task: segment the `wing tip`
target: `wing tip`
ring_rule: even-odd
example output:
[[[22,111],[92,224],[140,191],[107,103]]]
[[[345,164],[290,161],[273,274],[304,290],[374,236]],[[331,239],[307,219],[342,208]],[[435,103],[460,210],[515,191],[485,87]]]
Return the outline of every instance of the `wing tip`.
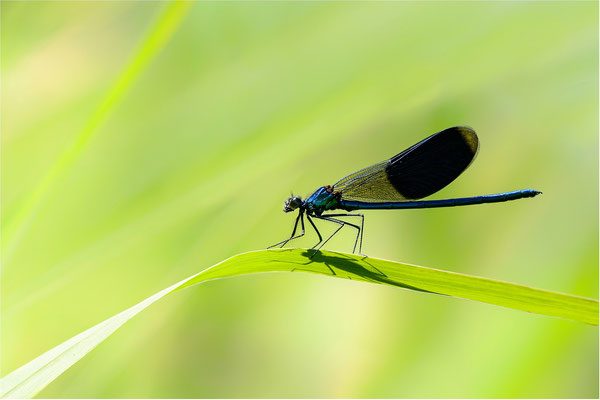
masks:
[[[474,156],[478,153],[479,147],[479,142],[478,137],[474,129],[469,126],[456,126],[447,129],[449,130],[453,130],[458,132],[466,145],[468,146]]]

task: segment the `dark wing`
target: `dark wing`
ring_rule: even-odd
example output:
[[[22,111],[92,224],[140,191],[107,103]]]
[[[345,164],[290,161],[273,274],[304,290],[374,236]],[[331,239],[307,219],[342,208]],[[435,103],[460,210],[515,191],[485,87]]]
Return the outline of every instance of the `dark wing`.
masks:
[[[342,193],[342,199],[374,202],[397,201],[407,201],[426,197],[442,189],[459,176],[470,164],[476,156],[479,145],[478,139],[474,130],[468,127],[452,127],[432,135],[395,156],[390,159],[360,170],[342,179],[333,185],[333,190]]]

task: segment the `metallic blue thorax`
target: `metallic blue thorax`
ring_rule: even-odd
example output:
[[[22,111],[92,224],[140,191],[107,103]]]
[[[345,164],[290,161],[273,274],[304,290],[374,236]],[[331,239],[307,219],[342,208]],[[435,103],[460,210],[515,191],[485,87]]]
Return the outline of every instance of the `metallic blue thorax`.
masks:
[[[337,192],[333,192],[331,186],[324,186],[315,191],[314,193],[305,200],[304,205],[306,209],[309,213],[313,213],[317,215],[321,215],[325,211],[335,209],[339,207],[339,201],[341,197]]]

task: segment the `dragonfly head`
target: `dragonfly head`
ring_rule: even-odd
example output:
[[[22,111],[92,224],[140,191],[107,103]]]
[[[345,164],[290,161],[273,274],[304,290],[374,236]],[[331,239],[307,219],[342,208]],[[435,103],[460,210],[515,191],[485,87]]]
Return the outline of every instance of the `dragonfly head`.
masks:
[[[293,211],[301,206],[303,202],[301,198],[302,197],[292,195],[285,201],[284,206],[284,210],[282,210],[286,213]]]

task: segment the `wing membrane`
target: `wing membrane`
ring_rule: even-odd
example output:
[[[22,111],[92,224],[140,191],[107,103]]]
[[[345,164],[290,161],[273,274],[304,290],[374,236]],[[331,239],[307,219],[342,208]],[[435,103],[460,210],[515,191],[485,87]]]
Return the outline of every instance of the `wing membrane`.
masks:
[[[373,165],[358,171],[342,179],[333,185],[333,189],[341,193],[343,199],[374,202],[397,201],[407,201],[426,197],[440,190],[454,180],[470,165],[477,153],[479,145],[475,131],[468,127],[452,127],[432,135],[388,160]]]

